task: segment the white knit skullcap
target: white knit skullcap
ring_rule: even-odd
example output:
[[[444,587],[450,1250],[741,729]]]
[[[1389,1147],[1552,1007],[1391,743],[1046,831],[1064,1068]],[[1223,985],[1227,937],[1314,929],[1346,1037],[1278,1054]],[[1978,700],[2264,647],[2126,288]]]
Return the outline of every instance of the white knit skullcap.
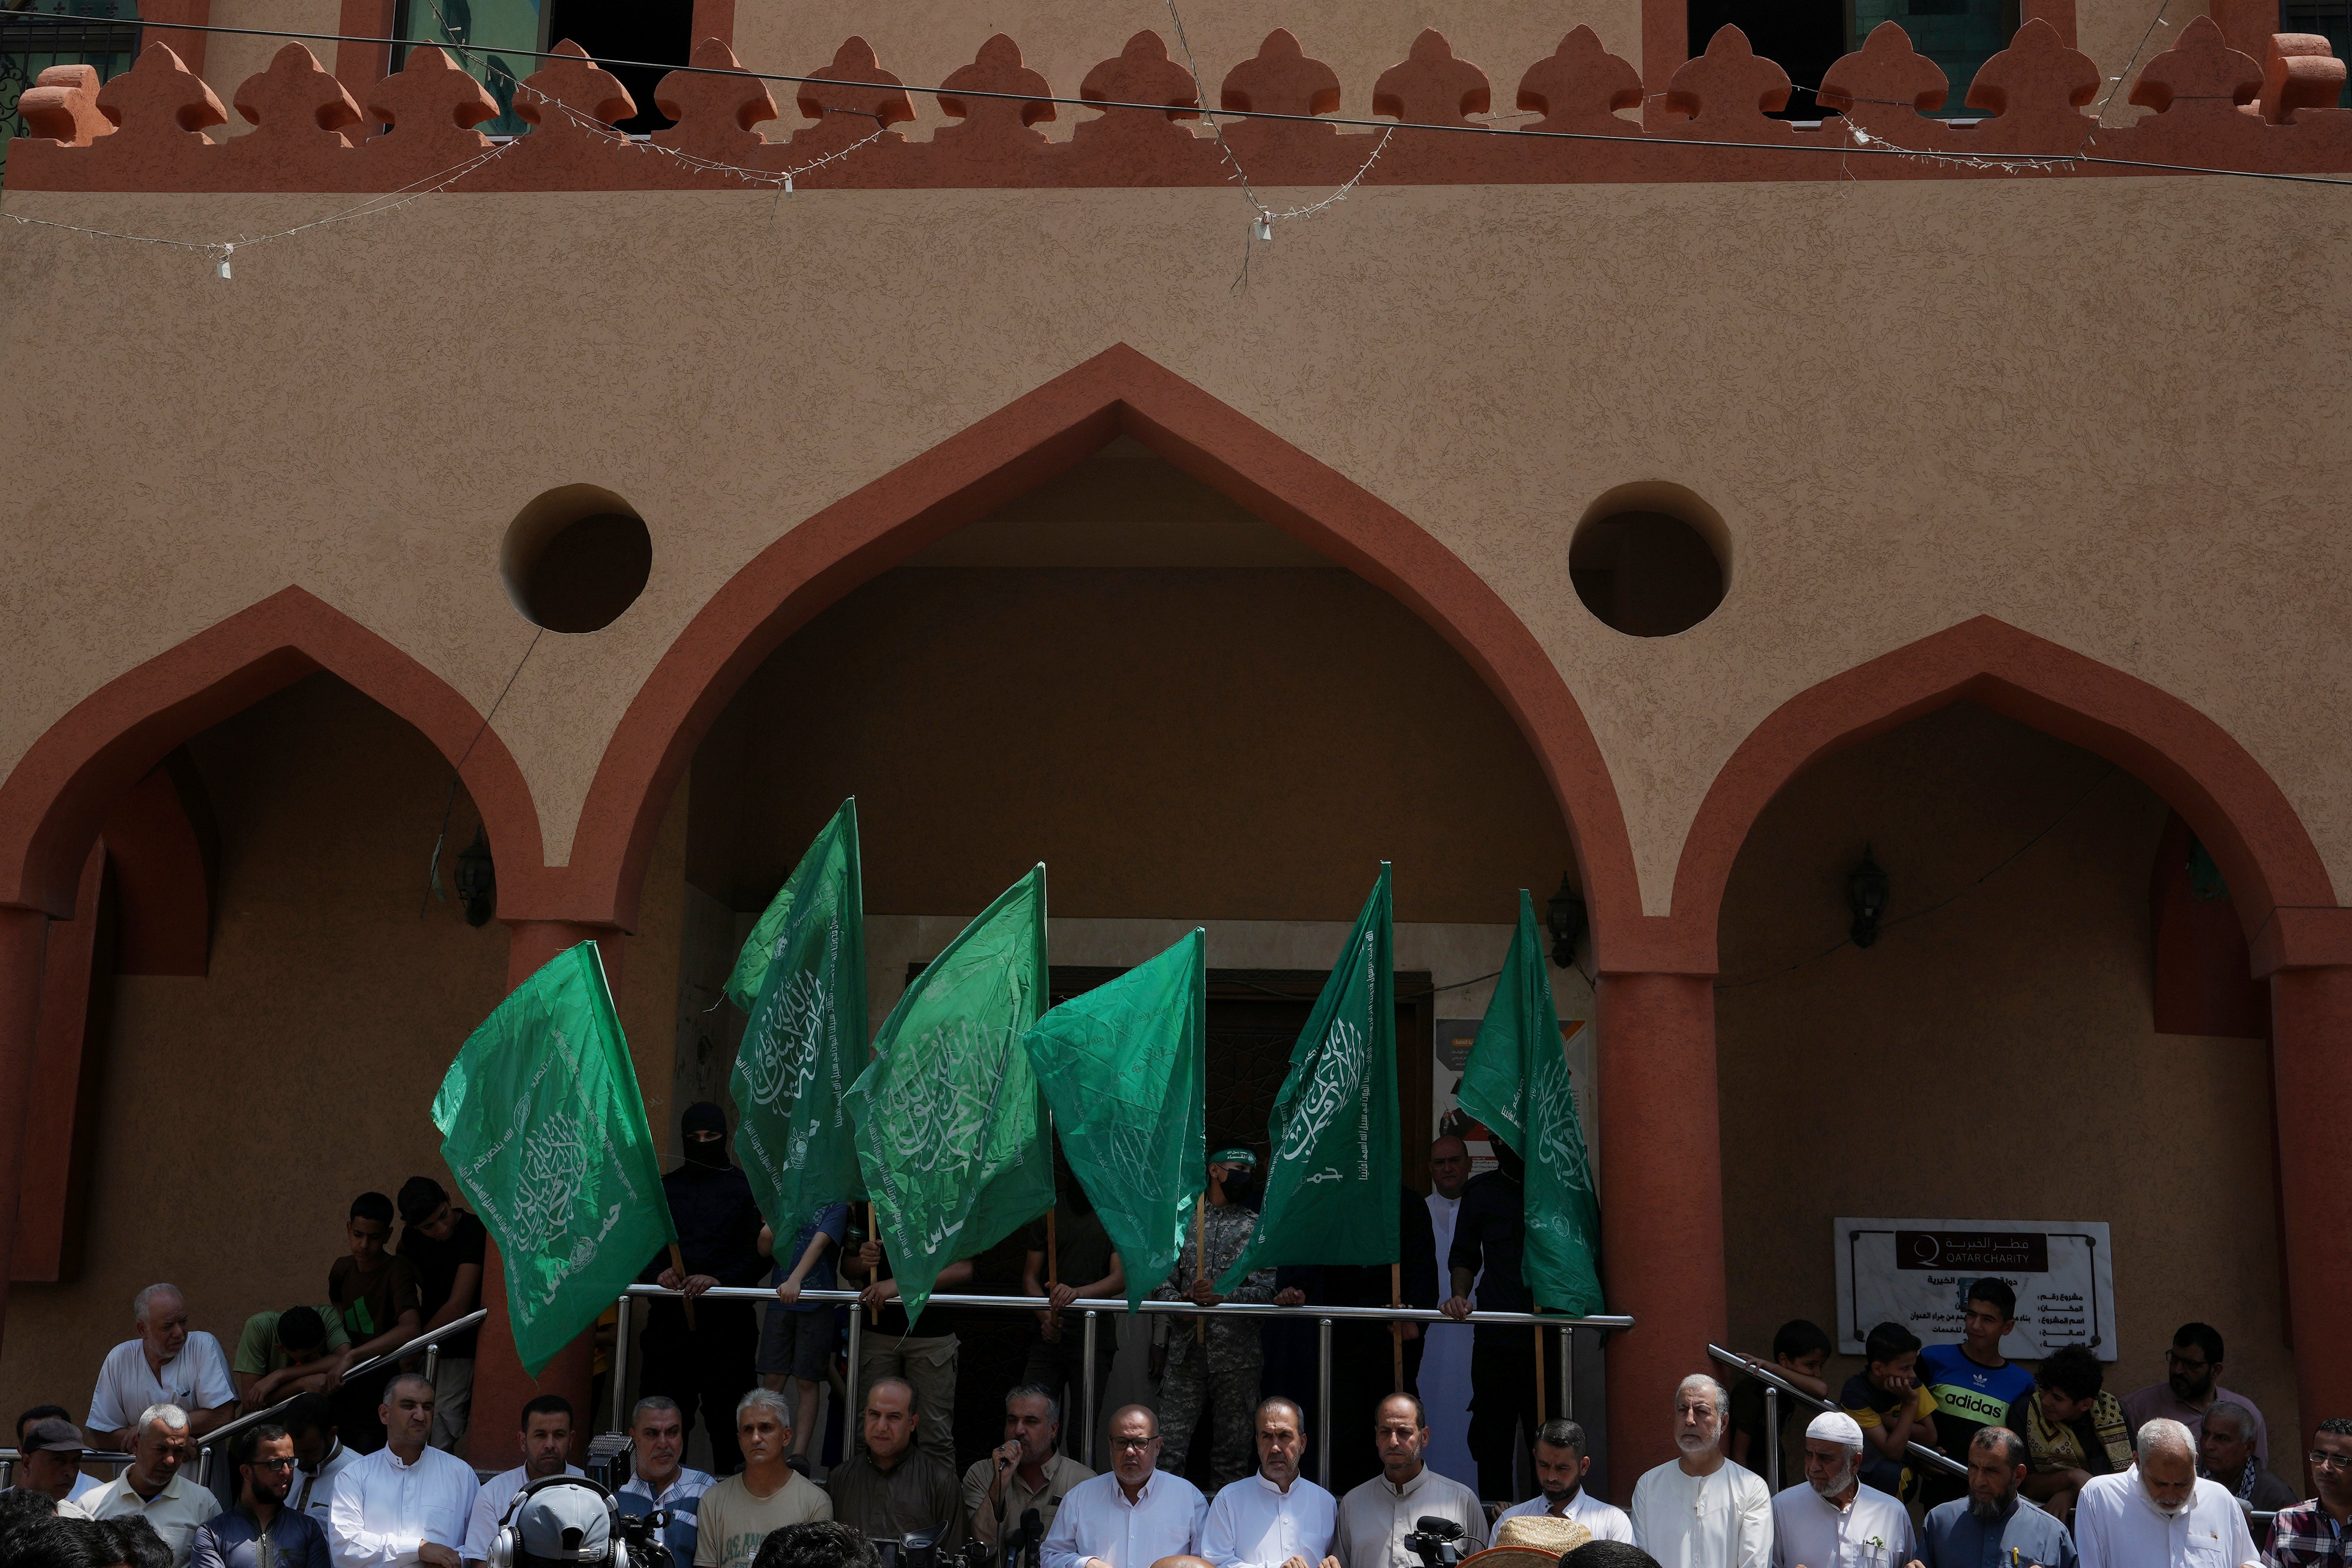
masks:
[[[1842,1411],[1828,1411],[1816,1415],[1806,1428],[1807,1439],[1831,1442],[1858,1450],[1864,1447],[1863,1430],[1854,1417]]]

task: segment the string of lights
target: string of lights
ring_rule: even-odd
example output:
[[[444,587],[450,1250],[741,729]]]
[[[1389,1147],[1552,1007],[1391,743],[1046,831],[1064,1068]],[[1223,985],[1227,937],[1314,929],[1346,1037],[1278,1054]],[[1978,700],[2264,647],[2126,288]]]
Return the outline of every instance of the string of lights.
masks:
[[[1551,131],[1487,124],[1451,124],[1201,106],[1196,110],[1204,121],[1256,120],[1376,130],[1626,144],[1658,149],[1727,149],[1784,153],[1862,153],[1906,158],[1937,155],[1895,146],[1856,148],[1839,142],[1756,142],[1592,132]],[[913,86],[896,81],[867,81],[733,68],[702,67],[611,58],[594,62],[603,66],[727,77],[803,85],[1071,106],[1094,110],[1126,109],[1168,113],[1170,104],[971,89]],[[2217,176],[2352,185],[2352,176],[2308,175],[2118,158],[2048,154],[2053,162],[2189,173]],[[141,26],[401,47],[417,47],[419,40],[194,24],[142,21]],[[576,56],[509,48],[501,52],[523,58],[577,60]],[[1905,100],[1864,99],[1857,101],[1909,107]]]
[[[1661,147],[1836,153],[1839,157],[1882,156],[2011,175],[2062,174],[2095,166],[2330,185],[2352,184],[2349,177],[2211,167],[2089,154],[1997,155],[1906,147],[1844,120],[1845,137],[1802,142],[1753,142],[1606,132],[1550,131],[1494,124],[1444,124],[1209,107],[1205,84],[1174,0],[1164,0],[1193,80],[1200,113],[1252,210],[1251,238],[1271,240],[1273,223],[1311,217],[1347,198],[1369,175],[1399,131]],[[1300,206],[1276,210],[1262,199],[1223,134],[1225,120],[1254,120],[1379,130],[1382,134],[1356,173],[1328,195]],[[228,279],[233,253],[329,226],[397,211],[451,186],[507,153],[524,139],[513,137],[455,166],[316,219],[265,234],[229,240],[188,240],[125,232],[0,211],[18,226],[46,227],[89,237],[198,251],[212,260],[217,276]],[[790,194],[795,178],[872,144],[885,133],[883,125],[856,143],[782,172],[730,163],[629,135],[535,90],[506,72],[507,80],[614,145],[669,157],[680,165]],[[939,93],[945,89],[741,68],[608,59],[603,65],[858,90]],[[402,47],[416,47],[420,40],[142,20],[141,26],[161,29]],[[1097,110],[1129,109],[1166,112],[1169,105],[959,88],[955,96],[1073,106]],[[2162,0],[2124,74],[2144,51],[2170,0]],[[506,49],[502,53],[540,59],[579,59],[550,50]],[[2080,146],[2087,149],[2104,124],[2111,89]],[[442,27],[454,40],[446,46],[468,58],[481,51],[457,41],[445,16]],[[1248,279],[1247,247],[1236,289]]]

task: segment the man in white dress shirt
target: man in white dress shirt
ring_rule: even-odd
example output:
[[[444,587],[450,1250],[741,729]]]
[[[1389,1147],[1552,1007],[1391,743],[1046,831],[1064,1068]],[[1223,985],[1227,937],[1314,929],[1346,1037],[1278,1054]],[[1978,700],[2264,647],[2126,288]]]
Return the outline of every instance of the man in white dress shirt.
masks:
[[[479,1489],[473,1469],[456,1457],[428,1446],[436,1399],[434,1385],[420,1375],[403,1373],[388,1382],[378,1414],[387,1428],[387,1447],[354,1461],[337,1477],[328,1526],[329,1545],[336,1568],[400,1568],[421,1563],[436,1568],[462,1568],[460,1552]]]
[[[529,1481],[563,1474],[578,1476],[584,1473],[568,1462],[572,1438],[573,1411],[568,1400],[558,1394],[540,1394],[523,1405],[518,1440],[523,1463],[480,1484],[463,1548],[463,1556],[467,1565],[488,1563],[492,1543],[518,1491]]]
[[[1111,1471],[1077,1484],[1065,1495],[1041,1552],[1042,1568],[1148,1568],[1163,1557],[1188,1555],[1195,1550],[1207,1504],[1200,1490],[1181,1476],[1160,1472],[1156,1467],[1161,1445],[1156,1415],[1145,1405],[1129,1405],[1115,1414],[1109,1427]]]
[[[1818,1414],[1805,1430],[1804,1483],[1783,1489],[1773,1500],[1773,1564],[1778,1568],[1920,1568],[1909,1513],[1896,1498],[1860,1483],[1859,1467],[1864,1441],[1858,1421],[1841,1410]]]
[[[2261,1561],[2232,1491],[2218,1483],[2197,1477],[2197,1441],[2184,1423],[2158,1418],[2142,1425],[2136,1436],[2136,1462],[2130,1470],[2092,1478],[2082,1489],[2075,1502],[2074,1531],[2082,1568],[2250,1568]]]
[[[239,1405],[227,1361],[216,1338],[208,1332],[190,1331],[186,1302],[174,1286],[160,1282],[139,1291],[133,1303],[135,1338],[117,1345],[101,1363],[85,1426],[93,1449],[126,1451],[134,1438],[133,1426],[142,1410],[167,1404],[186,1412],[191,1442],[236,1415]]]
[[[1484,1508],[1472,1489],[1425,1467],[1423,1458],[1430,1438],[1425,1412],[1415,1395],[1395,1393],[1382,1401],[1376,1410],[1376,1440],[1383,1473],[1350,1489],[1339,1503],[1334,1550],[1345,1568],[1418,1568],[1419,1559],[1404,1542],[1423,1516],[1440,1516],[1462,1526],[1458,1545],[1464,1558],[1485,1547],[1487,1536]]]
[[[136,1417],[131,1464],[115,1479],[85,1495],[79,1506],[92,1519],[101,1521],[135,1517],[144,1518],[170,1550],[175,1568],[186,1568],[197,1528],[222,1511],[215,1495],[179,1472],[192,1451],[188,1414],[169,1404],[148,1407]]]
[[[1541,1490],[1537,1497],[1504,1510],[1496,1522],[1513,1517],[1541,1515],[1567,1519],[1584,1526],[1594,1539],[1633,1543],[1633,1536],[1631,1520],[1623,1511],[1594,1497],[1582,1489],[1591,1462],[1587,1434],[1579,1423],[1562,1418],[1552,1418],[1540,1427],[1534,1448],[1534,1468]]]
[[[1216,1568],[1341,1568],[1330,1551],[1336,1529],[1336,1501],[1325,1489],[1297,1474],[1304,1446],[1304,1415],[1293,1401],[1277,1396],[1261,1402],[1255,1415],[1256,1448],[1261,1461],[1257,1474],[1222,1488],[1208,1510],[1199,1543],[1199,1555]]]
[[[1686,1377],[1675,1394],[1678,1459],[1647,1472],[1634,1487],[1630,1511],[1636,1543],[1664,1568],[1766,1568],[1771,1560],[1773,1524],[1771,1495],[1763,1479],[1727,1459],[1723,1447],[1728,1426],[1728,1396],[1721,1384],[1706,1375]]]
[[[1423,1325],[1424,1349],[1416,1385],[1429,1416],[1432,1437],[1423,1459],[1429,1466],[1466,1484],[1475,1484],[1475,1463],[1468,1447],[1471,1353],[1476,1331],[1467,1324],[1442,1323]],[[1431,1192],[1425,1200],[1431,1219],[1438,1279],[1450,1280],[1448,1261],[1463,1191],[1472,1173],[1471,1157],[1465,1141],[1450,1134],[1433,1141],[1430,1152]]]

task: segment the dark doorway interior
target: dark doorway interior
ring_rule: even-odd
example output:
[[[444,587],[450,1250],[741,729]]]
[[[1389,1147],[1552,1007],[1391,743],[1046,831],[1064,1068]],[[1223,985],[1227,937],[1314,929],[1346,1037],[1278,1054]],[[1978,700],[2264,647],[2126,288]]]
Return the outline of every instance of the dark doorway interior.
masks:
[[[622,82],[638,107],[636,114],[618,126],[629,134],[646,134],[675,123],[658,112],[654,104],[655,86],[669,68],[688,64],[692,46],[692,0],[551,0],[548,30],[550,45],[569,37]],[[616,61],[649,62],[645,66],[624,66]]]
[[[1822,118],[1812,89],[1847,48],[1847,5],[1832,0],[1690,0],[1687,7],[1688,47],[1693,58],[1702,54],[1719,28],[1728,24],[1739,26],[1756,55],[1773,60],[1786,71],[1794,86],[1787,106],[1773,117],[1803,121]]]

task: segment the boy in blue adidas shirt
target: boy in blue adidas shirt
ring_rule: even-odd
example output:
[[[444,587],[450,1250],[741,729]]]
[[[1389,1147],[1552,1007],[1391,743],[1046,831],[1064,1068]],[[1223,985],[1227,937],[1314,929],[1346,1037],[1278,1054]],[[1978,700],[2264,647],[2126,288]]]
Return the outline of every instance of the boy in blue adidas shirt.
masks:
[[[1927,1346],[1917,1360],[1918,1380],[1934,1395],[1936,1447],[1966,1467],[1970,1445],[1979,1429],[2003,1425],[2010,1404],[2032,1390],[2032,1374],[2000,1354],[2000,1343],[2015,1327],[2016,1301],[2013,1287],[2004,1279],[1990,1277],[1976,1280],[1968,1288],[1961,1343]],[[1965,1480],[1933,1468],[1923,1479],[1922,1496],[1928,1508],[1966,1494]]]

